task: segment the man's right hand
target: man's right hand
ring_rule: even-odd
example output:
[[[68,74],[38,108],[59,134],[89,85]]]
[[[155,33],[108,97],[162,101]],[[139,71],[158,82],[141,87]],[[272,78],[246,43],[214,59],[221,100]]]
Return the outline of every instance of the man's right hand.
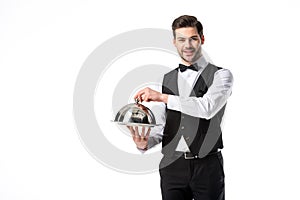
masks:
[[[143,150],[147,150],[148,146],[148,140],[151,129],[150,126],[148,129],[146,135],[145,132],[145,127],[142,127],[142,131],[140,135],[139,132],[139,131],[137,126],[133,127],[132,126],[128,126],[126,127],[130,130],[133,140],[135,143],[138,149]]]
[[[139,101],[144,102],[142,101],[148,102],[152,101],[161,102],[167,103],[168,101],[168,96],[167,94],[163,94],[159,92],[148,87],[147,87],[143,89],[137,92],[137,93],[134,97],[134,99],[138,99]]]

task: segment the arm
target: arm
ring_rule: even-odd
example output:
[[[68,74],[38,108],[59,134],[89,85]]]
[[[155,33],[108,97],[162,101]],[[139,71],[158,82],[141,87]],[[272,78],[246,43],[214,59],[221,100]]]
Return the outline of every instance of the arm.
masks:
[[[183,97],[163,94],[149,88],[144,89],[139,91],[135,96],[135,98],[139,98],[142,101],[155,101],[167,103],[167,108],[173,110],[179,111],[186,114],[196,117],[204,118],[209,119],[213,117],[225,104],[229,96],[231,95],[233,82],[233,77],[230,71],[226,69],[221,69],[216,72],[214,78],[212,85],[209,88],[206,94],[202,97]]]
[[[233,77],[230,71],[226,69],[221,69],[216,72],[214,78],[212,85],[209,88],[206,94],[202,97],[183,97],[179,96],[169,95],[167,105],[168,109],[179,111],[186,114],[196,117],[209,119],[213,117],[225,104],[229,96],[231,95],[233,82]]]

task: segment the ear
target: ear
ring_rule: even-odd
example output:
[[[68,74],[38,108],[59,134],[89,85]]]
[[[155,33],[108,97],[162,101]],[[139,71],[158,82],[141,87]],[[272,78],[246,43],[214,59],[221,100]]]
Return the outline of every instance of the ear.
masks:
[[[204,35],[203,34],[201,37],[201,43],[203,46],[205,39]]]
[[[177,39],[173,38],[173,45],[176,46],[176,40]]]

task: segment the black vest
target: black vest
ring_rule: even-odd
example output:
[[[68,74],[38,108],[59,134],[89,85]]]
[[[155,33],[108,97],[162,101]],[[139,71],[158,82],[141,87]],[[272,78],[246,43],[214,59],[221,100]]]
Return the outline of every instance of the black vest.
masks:
[[[221,128],[220,126],[225,109],[225,104],[217,114],[210,119],[199,118],[188,115],[177,111],[166,109],[166,122],[162,142],[162,152],[164,155],[171,156],[173,155],[180,139],[182,135],[183,136],[188,145],[191,152],[196,155],[197,153],[201,157],[205,157],[208,153],[216,151],[223,148],[222,135]],[[199,77],[190,95],[196,97],[202,97],[206,93],[208,89],[211,85],[213,81],[215,72],[222,68],[220,68],[209,63],[207,67],[203,71]],[[162,93],[166,94],[175,95],[179,95],[177,82],[178,76],[178,71],[175,69],[165,75],[163,81]]]

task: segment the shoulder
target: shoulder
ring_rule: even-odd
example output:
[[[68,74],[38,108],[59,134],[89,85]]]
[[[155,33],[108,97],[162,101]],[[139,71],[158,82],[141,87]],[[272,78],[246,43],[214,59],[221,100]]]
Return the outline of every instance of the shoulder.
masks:
[[[174,69],[170,71],[165,74],[164,75],[164,79],[169,79],[178,75],[178,70],[176,70],[179,68],[177,68],[175,69]]]
[[[228,81],[233,81],[233,75],[231,71],[229,69],[217,66],[213,64],[209,63],[209,66],[210,64],[212,68],[215,68],[215,72],[214,74],[215,78],[219,78],[224,80],[226,79]]]
[[[165,74],[164,75],[164,76],[168,76],[173,75],[178,73],[178,68],[176,68],[170,71]]]

